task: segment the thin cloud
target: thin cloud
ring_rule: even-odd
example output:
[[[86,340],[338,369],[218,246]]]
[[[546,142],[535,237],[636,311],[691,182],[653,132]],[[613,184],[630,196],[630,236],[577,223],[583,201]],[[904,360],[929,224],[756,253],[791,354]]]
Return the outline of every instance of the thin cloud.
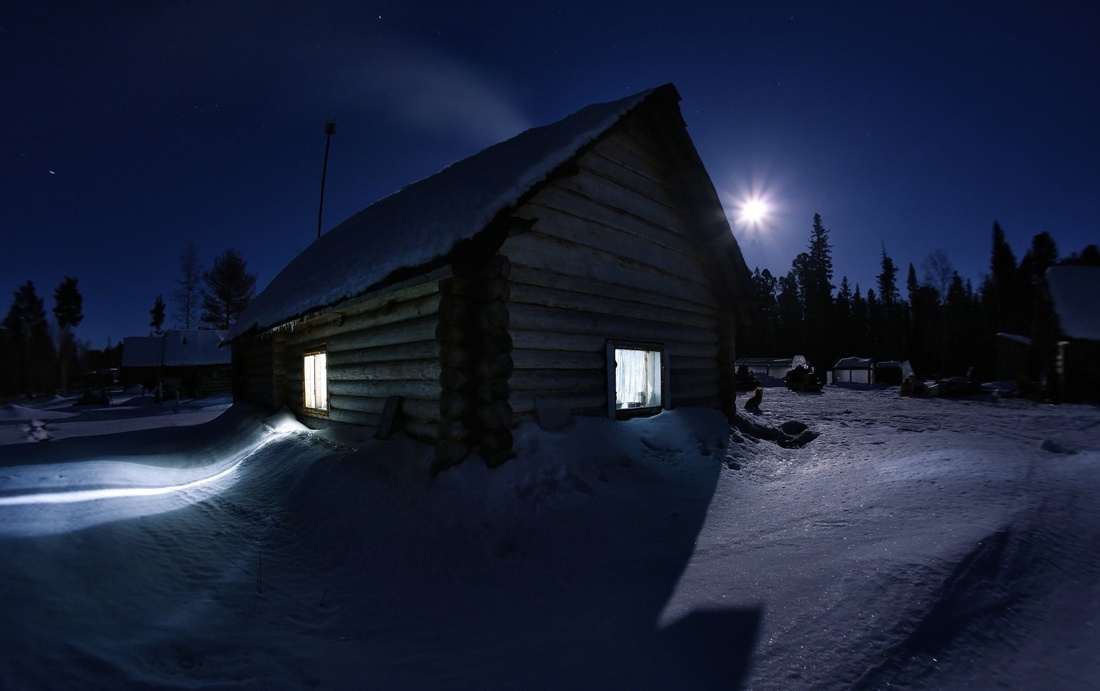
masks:
[[[435,135],[452,135],[467,138],[477,143],[490,143],[508,138],[530,127],[531,123],[510,97],[505,87],[467,63],[431,50],[389,46],[387,50],[368,57],[351,87],[351,97],[387,111],[392,117],[409,126],[428,130]]]

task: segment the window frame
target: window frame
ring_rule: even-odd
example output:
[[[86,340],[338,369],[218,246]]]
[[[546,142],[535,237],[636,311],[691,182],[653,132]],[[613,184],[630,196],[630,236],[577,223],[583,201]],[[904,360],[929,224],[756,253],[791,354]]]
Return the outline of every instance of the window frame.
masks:
[[[608,418],[620,420],[654,415],[671,408],[671,390],[669,384],[669,357],[667,348],[663,343],[619,340],[608,339],[606,343],[607,395]],[[659,353],[660,367],[660,405],[654,406],[627,408],[616,407],[617,397],[617,370],[618,364],[615,356],[617,350],[628,350]]]
[[[304,413],[319,417],[328,417],[331,409],[331,403],[327,370],[327,348],[322,346],[308,349],[302,352],[303,373],[302,380],[302,406]],[[323,390],[319,393],[323,394],[323,407],[311,407],[306,403],[310,398],[308,387],[311,380],[316,382],[316,367],[314,367],[315,372],[312,378],[307,374],[309,360],[319,355],[324,356],[323,372],[324,376],[324,383]],[[317,397],[318,393],[314,385],[313,397]]]

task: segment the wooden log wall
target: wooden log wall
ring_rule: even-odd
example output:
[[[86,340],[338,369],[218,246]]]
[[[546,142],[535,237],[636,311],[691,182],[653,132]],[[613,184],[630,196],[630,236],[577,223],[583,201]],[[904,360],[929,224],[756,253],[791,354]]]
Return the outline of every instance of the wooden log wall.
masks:
[[[232,346],[233,350],[232,362],[233,394],[234,400],[255,403],[273,410],[282,406],[286,401],[284,390],[285,374],[285,334],[275,333],[255,340],[236,343]]]
[[[322,348],[327,354],[329,405],[327,420],[369,426],[379,426],[388,397],[402,396],[400,427],[413,436],[434,440],[438,438],[439,419],[439,383],[442,366],[435,331],[441,301],[440,278],[411,285],[383,296],[365,300],[334,315],[298,326],[286,336],[286,363],[285,388],[288,406],[307,421],[312,417],[303,408],[303,354]]]
[[[621,127],[579,158],[575,174],[555,180],[532,197],[515,215],[535,222],[530,230],[507,239],[500,251],[511,261],[509,311],[514,373],[510,381],[512,413],[519,419],[533,417],[537,398],[545,396],[565,401],[576,414],[606,414],[607,408],[606,340],[664,344],[669,356],[671,404],[719,407],[723,371],[718,362],[721,353],[727,360],[732,352],[732,322],[722,317],[732,306],[720,304],[706,262],[716,258],[707,257],[688,226],[673,187],[668,164],[652,147],[643,123],[629,118]]]
[[[510,429],[513,421],[508,382],[513,370],[507,306],[510,292],[508,281],[510,266],[506,258],[495,253],[464,258],[453,265],[454,276],[442,284],[442,297],[436,334],[439,345],[441,365],[440,388],[440,438],[436,448],[436,469],[440,470],[462,461],[474,448],[478,448],[490,466],[498,465],[512,456],[513,438]]]

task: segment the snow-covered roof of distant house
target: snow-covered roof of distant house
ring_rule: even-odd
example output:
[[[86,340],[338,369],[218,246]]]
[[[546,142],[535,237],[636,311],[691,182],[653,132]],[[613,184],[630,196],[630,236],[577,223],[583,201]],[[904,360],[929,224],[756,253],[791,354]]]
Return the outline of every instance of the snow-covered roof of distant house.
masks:
[[[163,334],[164,346],[163,363],[166,367],[189,366],[204,366],[227,365],[231,364],[231,349],[218,347],[229,332],[222,330],[168,330]]]
[[[337,226],[306,248],[255,298],[228,334],[230,340],[252,329],[265,330],[319,312],[378,287],[400,269],[425,266],[449,254],[457,244],[478,234],[502,211],[512,207],[526,193],[622,119],[630,111],[656,93],[670,93],[679,98],[670,84],[607,103],[591,105],[556,123],[531,129],[453,164],[378,201]]]
[[[1025,346],[1031,346],[1031,339],[1026,336],[1004,332],[1000,332],[996,334],[996,338],[1016,343]]]
[[[163,341],[161,337],[148,336],[144,337],[125,337],[123,343],[121,367],[157,367],[161,364],[163,349]]]
[[[223,330],[169,330],[160,336],[136,337],[126,337],[123,342],[122,367],[157,367],[206,366],[227,365],[231,364],[231,352],[229,348],[219,348],[228,332]]]
[[[839,359],[835,364],[833,369],[871,369],[873,364],[872,359],[851,356]]]
[[[1046,273],[1047,282],[1056,313],[1058,317],[1062,333],[1068,338],[1100,341],[1100,267],[1068,265],[1057,265],[1049,268]]]

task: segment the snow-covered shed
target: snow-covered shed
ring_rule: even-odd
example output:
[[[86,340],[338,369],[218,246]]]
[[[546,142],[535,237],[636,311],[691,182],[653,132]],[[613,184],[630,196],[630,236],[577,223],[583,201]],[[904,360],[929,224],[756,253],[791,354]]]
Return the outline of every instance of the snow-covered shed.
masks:
[[[1100,400],[1100,308],[1100,267],[1068,265],[1055,265],[1047,270],[1046,277],[1062,340],[1058,341],[1055,368],[1055,375],[1059,398],[1070,401]]]
[[[219,392],[228,392],[231,388],[231,350],[219,347],[229,332],[222,330],[169,330],[158,336],[124,338],[120,377],[124,385],[140,384],[150,389],[160,385],[169,385],[182,390],[188,395],[198,396]]]
[[[874,382],[874,364],[872,359],[851,356],[839,359],[834,365],[832,371],[832,383],[847,383],[870,384]]]
[[[381,435],[395,428],[435,441],[440,467],[459,461],[475,447],[493,464],[511,455],[513,423],[523,419],[564,419],[567,413],[625,417],[678,406],[734,407],[734,314],[750,291],[748,271],[715,190],[687,132],[674,86],[666,85],[612,102],[589,106],[552,125],[532,129],[456,163],[377,202],[338,225],[301,253],[261,292],[232,329],[236,398],[278,407],[288,405],[305,423],[321,426],[331,421],[379,427]]]
[[[745,366],[753,373],[758,376],[783,380],[788,372],[795,367],[795,359],[791,357],[784,358],[780,357],[771,358],[763,357],[756,357],[752,358],[739,358],[735,361],[737,367]],[[805,364],[803,357],[802,363]]]

